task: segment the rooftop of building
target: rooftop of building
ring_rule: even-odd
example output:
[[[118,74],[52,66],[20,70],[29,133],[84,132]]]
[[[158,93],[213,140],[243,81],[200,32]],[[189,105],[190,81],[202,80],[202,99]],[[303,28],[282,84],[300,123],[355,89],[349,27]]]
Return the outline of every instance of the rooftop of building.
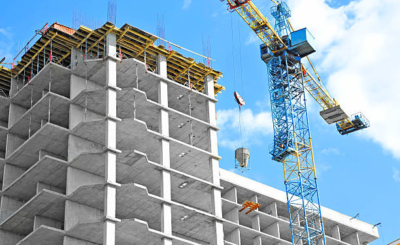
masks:
[[[220,169],[221,185],[227,190],[234,187],[238,187],[238,192],[243,197],[237,201],[242,201],[243,198],[249,198],[255,194],[266,197],[267,198],[260,198],[264,203],[260,204],[267,204],[274,201],[278,203],[278,209],[285,211],[287,208],[287,200],[285,192],[237,174],[231,171]],[[371,242],[379,238],[378,228],[375,226],[365,222],[325,207],[321,207],[321,211],[325,227],[326,226],[332,226],[339,225],[341,228],[341,235],[344,237],[359,231],[361,241]]]
[[[82,26],[77,30],[57,23],[55,23],[48,28],[43,28],[39,31],[40,37],[21,57],[20,61],[14,61],[13,66],[11,70],[4,67],[0,66],[0,87],[7,95],[10,88],[11,77],[24,77],[26,82],[40,71],[51,58],[52,62],[68,67],[71,65],[71,48],[77,48],[85,52],[87,59],[96,58],[102,58],[105,45],[105,37],[110,33],[114,33],[117,38],[117,55],[123,58],[134,58],[146,63],[149,70],[156,71],[157,55],[161,54],[167,57],[168,65],[168,77],[173,80],[179,83],[188,85],[190,81],[192,88],[201,92],[204,90],[204,77],[208,75],[214,77],[215,89],[215,94],[219,93],[226,88],[219,84],[218,85],[217,80],[222,77],[222,73],[190,57],[186,57],[175,50],[168,50],[162,45],[156,46],[155,43],[159,37],[139,29],[128,24],[124,24],[121,28],[117,28],[113,23],[108,22],[95,30]],[[183,49],[181,46],[175,45],[179,49]]]

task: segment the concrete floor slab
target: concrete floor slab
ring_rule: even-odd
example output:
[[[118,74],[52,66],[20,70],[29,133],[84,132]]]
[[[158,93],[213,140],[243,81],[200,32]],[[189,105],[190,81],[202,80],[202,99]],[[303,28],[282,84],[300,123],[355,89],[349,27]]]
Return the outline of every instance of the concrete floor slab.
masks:
[[[0,229],[13,232],[19,234],[27,235],[33,231],[34,216],[38,215],[63,222],[64,218],[64,212],[66,196],[62,194],[47,190],[43,190],[34,197],[26,203],[13,214],[8,218],[0,224]]]
[[[116,224],[116,244],[120,245],[143,244],[162,245],[162,238],[170,238],[173,244],[182,245],[195,245],[196,243],[183,239],[179,238],[175,236],[167,236],[161,232],[155,230],[148,227],[146,222],[138,219],[126,219]],[[77,225],[70,230],[66,232],[67,235],[73,237],[87,241],[97,244],[103,244],[103,222],[94,222],[92,223],[81,223]]]
[[[136,83],[132,83],[135,87],[145,92],[150,100],[157,102],[157,92],[158,82],[162,80],[167,82],[169,87],[168,92],[169,103],[170,107],[187,114],[189,114],[189,95],[190,93],[191,103],[193,108],[192,110],[193,116],[200,119],[205,120],[207,116],[206,114],[205,105],[207,101],[218,102],[215,98],[208,97],[207,95],[201,92],[195,90],[191,90],[188,86],[183,85],[180,83],[169,78],[164,78],[155,73],[150,71],[146,71],[144,63],[135,59],[131,59],[126,62],[131,62],[138,66],[138,73],[139,85],[140,86],[136,87]],[[131,77],[136,78],[136,69],[132,69],[125,73]],[[121,83],[120,87],[124,87]]]
[[[161,204],[166,201],[158,196],[150,195],[145,187],[137,184],[125,184],[117,189],[117,218],[122,219],[128,219],[137,218],[146,221],[150,228],[161,231]],[[172,201],[172,222],[173,232],[178,236],[203,241],[208,241],[212,236],[212,222],[214,219],[213,215],[189,207]],[[104,206],[104,184],[93,185],[80,187],[68,197],[69,200],[102,210]]]
[[[238,202],[242,203],[246,200],[250,199],[253,195],[258,194],[258,200],[261,205],[267,205],[273,202],[277,202],[277,208],[279,217],[278,218],[280,224],[281,238],[287,240],[291,240],[291,236],[290,232],[288,214],[285,193],[281,192],[282,196],[278,196],[275,192],[278,190],[268,196],[265,194],[260,194],[253,191],[251,189],[228,182],[221,178],[221,185],[225,187],[225,190],[229,190],[234,187],[236,187],[238,196]],[[332,215],[328,218],[323,211],[324,217],[324,224],[327,235],[326,236],[326,240],[328,244],[347,244],[337,240],[329,236],[329,231],[328,227],[332,227],[339,224],[341,234],[345,234],[343,237],[350,235],[357,231],[356,227],[345,226],[343,222],[338,222],[334,220]],[[377,238],[370,233],[359,232],[363,236],[362,241],[372,241]],[[223,199],[223,204],[224,214],[229,208],[233,208],[235,206],[226,206],[231,204],[232,202]],[[254,212],[260,214],[260,218],[263,219],[266,217],[264,212],[254,211],[251,214]],[[340,217],[337,215],[344,216],[341,214],[336,214],[335,220]],[[271,187],[264,187],[270,189],[269,192],[272,193]],[[249,226],[249,222],[247,220],[247,226]],[[273,196],[278,200],[274,200]],[[324,207],[322,211],[326,210]]]
[[[280,229],[281,237],[286,240],[291,240],[291,236],[290,225],[289,221],[270,215],[261,211],[255,210],[250,213],[246,215],[245,211],[241,212],[239,212],[239,218],[240,224],[250,228],[252,227],[252,219],[255,215],[259,215],[260,219],[261,230],[263,230],[274,223],[278,222],[279,224]],[[224,214],[228,212],[234,208],[239,208],[239,211],[242,207],[242,205],[233,202],[225,199],[223,198],[222,200],[223,206],[222,206]]]
[[[154,195],[161,196],[160,182],[160,172],[164,167],[156,163],[149,161],[144,153],[141,152],[135,151],[124,151],[117,155],[117,183],[126,184],[134,182],[147,187],[149,193]],[[183,173],[173,169],[170,169],[172,178],[172,200],[197,208],[204,211],[211,211],[211,197],[210,193],[213,186],[210,182],[205,181]],[[79,155],[71,162],[70,166],[72,167],[104,177],[105,161],[105,153],[103,152],[84,153]],[[187,184],[184,188],[178,187],[185,182]]]
[[[16,149],[6,158],[6,162],[22,168],[29,168],[37,161],[38,157],[38,150],[44,150],[50,152],[62,157],[66,158],[67,154],[67,138],[69,134],[69,130],[63,127],[50,123],[46,123],[45,125],[27,140],[20,146]]]
[[[262,244],[275,244],[279,243],[283,245],[291,245],[292,243],[287,241],[267,234],[262,232],[257,231],[242,225],[236,224],[230,221],[224,220],[223,223],[224,231],[225,235],[230,233],[236,229],[240,229],[240,235],[241,243],[244,244],[253,244],[253,239],[257,237],[258,236],[260,236],[262,240]]]
[[[132,150],[134,149],[146,153],[151,161],[158,162],[160,157],[158,149],[160,139],[164,138],[170,141],[171,155],[171,167],[182,172],[187,173],[206,180],[209,180],[211,175],[209,167],[209,161],[210,157],[219,157],[208,152],[184,143],[169,137],[164,136],[147,128],[145,123],[139,120],[131,118],[132,119],[125,119],[117,123],[117,148],[120,150]],[[81,122],[70,131],[75,135],[99,144],[104,144],[105,136],[105,120],[95,120],[93,121]],[[187,160],[191,162],[191,164],[187,164]]]
[[[11,98],[11,102],[17,104],[26,108],[29,108],[31,103],[31,94],[34,103],[38,101],[42,96],[42,91],[49,91],[49,85],[51,81],[51,86],[50,91],[63,96],[69,98],[70,84],[70,76],[71,72],[70,69],[54,63],[49,63],[35,76],[23,87]]]
[[[63,230],[58,229],[46,226],[40,226],[40,227],[28,235],[18,243],[16,244],[19,245],[63,245],[63,240],[65,233]]]
[[[36,183],[40,182],[46,184],[53,186],[58,188],[65,189],[66,185],[66,171],[68,164],[67,162],[47,155],[36,163],[23,174],[12,183],[8,187],[4,186],[4,190],[3,193],[7,196],[21,200],[26,201],[30,200],[36,193]]]
[[[148,128],[157,132],[159,131],[159,110],[162,108],[169,111],[170,135],[171,137],[186,143],[190,144],[189,135],[192,131],[194,135],[193,140],[193,145],[201,148],[204,150],[208,150],[208,146],[207,142],[209,141],[208,130],[210,127],[215,128],[208,123],[171,108],[163,108],[160,104],[148,99],[147,98],[145,92],[132,88],[126,88],[117,92],[117,117],[119,118],[126,119],[134,117],[134,102],[136,105],[136,119],[146,122]],[[73,99],[73,103],[89,110],[105,116],[106,106],[104,99],[106,95],[106,90],[104,87],[103,89],[87,90],[81,92]]]
[[[69,116],[69,108],[70,100],[63,96],[50,92],[44,96],[25,113],[12,125],[10,125],[9,132],[27,138],[29,135],[29,129],[32,136],[37,130],[40,129],[42,121],[48,121],[50,112],[50,121],[55,124],[63,127],[68,128]]]
[[[174,109],[163,107],[158,103],[148,99],[145,92],[133,88],[131,91],[127,91],[125,96],[120,99],[131,105],[133,104],[132,98],[135,97],[137,112],[137,119],[144,121],[153,128],[158,128],[159,109],[166,109],[169,113],[170,137],[174,138],[183,142],[190,144],[189,135],[191,132],[194,134],[193,145],[204,150],[208,150],[208,143],[209,139],[208,134],[208,129],[211,128],[218,129],[212,126],[207,122]],[[121,112],[121,118],[126,118],[126,116]],[[149,113],[155,113],[148,118],[147,119]],[[192,127],[190,126],[190,122],[192,123]]]
[[[206,102],[209,100],[216,102],[218,101],[216,99],[209,97],[205,94],[194,90],[191,91],[188,87],[170,79],[163,78],[157,74],[150,71],[146,71],[144,63],[134,59],[124,59],[122,63],[117,62],[117,86],[121,88],[138,88],[139,90],[145,91],[149,99],[158,102],[158,84],[160,80],[166,81],[169,85],[169,106],[172,108],[187,114],[189,114],[189,94],[192,107],[191,115],[197,118],[207,122],[207,117]],[[106,75],[105,62],[101,59],[86,60],[84,65],[78,66],[72,70],[72,73],[76,75],[97,83],[105,87],[105,79]],[[138,87],[137,86],[136,77],[139,81]]]

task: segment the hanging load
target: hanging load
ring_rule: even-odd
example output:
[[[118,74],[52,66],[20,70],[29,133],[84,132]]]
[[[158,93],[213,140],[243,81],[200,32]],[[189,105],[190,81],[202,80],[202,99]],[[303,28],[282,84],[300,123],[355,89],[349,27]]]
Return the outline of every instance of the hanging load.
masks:
[[[239,148],[235,150],[235,157],[238,162],[240,167],[243,168],[247,168],[250,158],[250,151],[246,148]]]
[[[245,105],[245,103],[244,99],[240,96],[238,92],[234,92],[235,99],[239,106],[240,107],[243,105]]]

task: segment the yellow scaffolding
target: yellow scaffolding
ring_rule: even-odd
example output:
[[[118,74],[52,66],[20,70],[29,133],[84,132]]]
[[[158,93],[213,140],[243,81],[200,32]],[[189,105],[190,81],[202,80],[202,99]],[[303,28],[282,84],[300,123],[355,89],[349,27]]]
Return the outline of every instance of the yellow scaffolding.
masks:
[[[69,66],[71,62],[70,52],[72,48],[80,48],[87,51],[87,55],[91,55],[104,52],[105,36],[110,33],[116,34],[117,38],[117,44],[120,48],[124,58],[133,58],[144,61],[146,56],[146,63],[151,69],[155,70],[156,66],[156,57],[160,54],[168,57],[168,62],[167,73],[169,77],[182,84],[188,84],[188,81],[195,81],[194,88],[199,91],[204,91],[204,78],[207,74],[214,78],[215,95],[225,89],[223,85],[218,84],[217,80],[222,77],[222,73],[192,59],[184,56],[175,50],[171,52],[162,46],[155,46],[154,42],[159,38],[155,36],[130,25],[126,24],[119,28],[115,27],[113,23],[107,22],[100,28],[93,30],[86,27],[82,26],[77,30],[55,23],[48,28],[37,42],[22,56],[20,61],[15,65],[11,72],[4,70],[0,70],[0,86],[3,82],[6,90],[9,91],[10,77],[23,76],[28,77],[32,72],[35,74],[37,70],[41,70],[46,62],[42,62],[51,56],[57,58],[52,61],[65,66]],[[184,49],[176,45],[176,47]]]

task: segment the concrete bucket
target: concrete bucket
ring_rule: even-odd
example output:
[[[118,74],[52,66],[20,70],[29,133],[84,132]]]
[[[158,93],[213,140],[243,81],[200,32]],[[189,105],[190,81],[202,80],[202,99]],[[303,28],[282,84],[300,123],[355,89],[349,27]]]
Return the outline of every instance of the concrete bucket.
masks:
[[[247,168],[250,158],[250,151],[246,148],[239,148],[235,150],[235,157],[239,163],[240,167],[245,168]]]

